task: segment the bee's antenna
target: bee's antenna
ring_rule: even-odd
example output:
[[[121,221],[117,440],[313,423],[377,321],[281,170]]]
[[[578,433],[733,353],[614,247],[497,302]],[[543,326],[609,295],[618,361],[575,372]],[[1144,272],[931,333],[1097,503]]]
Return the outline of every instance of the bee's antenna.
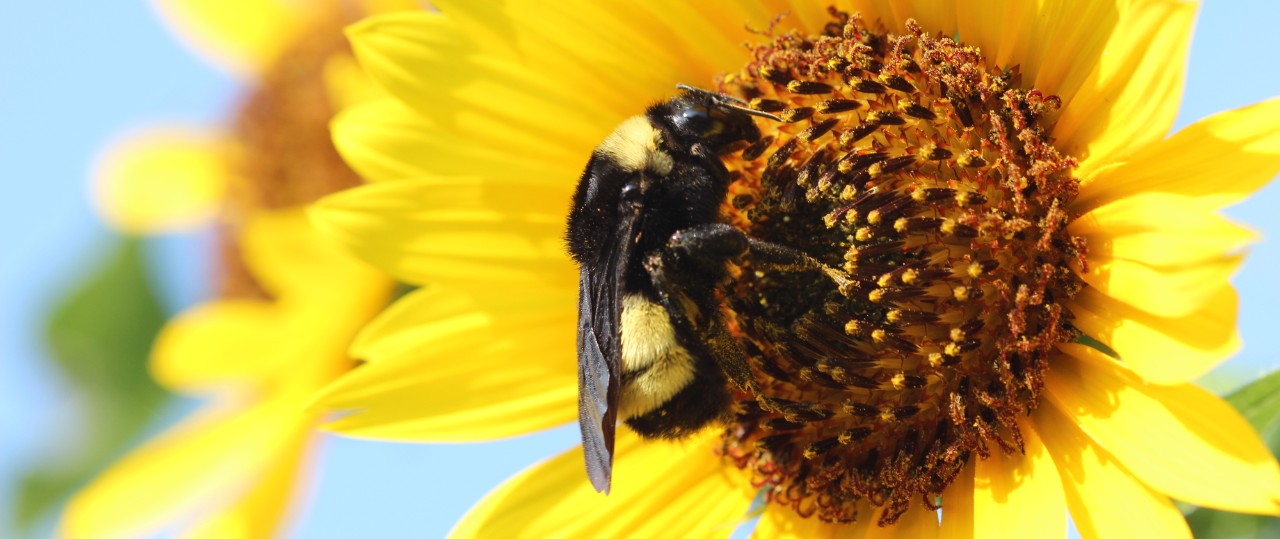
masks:
[[[747,102],[735,97],[713,92],[681,83],[676,85],[677,88],[684,91],[708,96],[718,104],[731,109],[737,110],[750,115],[767,118],[782,123],[782,119],[777,116],[770,113],[750,108]]]

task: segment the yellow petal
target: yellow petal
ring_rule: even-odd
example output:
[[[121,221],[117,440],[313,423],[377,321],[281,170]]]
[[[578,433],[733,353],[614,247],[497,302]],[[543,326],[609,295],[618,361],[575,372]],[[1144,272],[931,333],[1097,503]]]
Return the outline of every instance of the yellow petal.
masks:
[[[1022,429],[1025,454],[1006,454],[997,447],[993,447],[989,458],[976,462],[974,481],[974,537],[1063,537],[1066,533],[1066,504],[1060,477],[1049,452],[1045,447],[1036,431],[1024,423]]]
[[[332,195],[318,202],[311,210],[317,226],[351,248],[357,255],[405,281],[416,283],[507,283],[513,285],[575,288],[577,271],[565,253],[562,239],[565,203],[569,198],[569,184],[553,187],[508,180],[441,179],[437,180],[410,180],[373,184]]]
[[[1230,285],[1219,289],[1199,310],[1182,317],[1164,317],[1134,308],[1086,286],[1074,299],[1070,308],[1076,317],[1073,322],[1081,331],[1107,345],[1116,352],[1125,364],[1147,382],[1159,384],[1180,384],[1200,377],[1239,350],[1242,345],[1236,325],[1238,306],[1238,295]]]
[[[1032,86],[1048,94],[1058,96],[1066,103],[1071,103],[1088,77],[1098,69],[1108,50],[1108,43],[1117,30],[1125,4],[1105,1],[1048,0],[1041,2],[1030,23],[1029,42],[1024,50],[1017,54],[1016,64],[1020,63],[1025,80],[1033,81]],[[1086,25],[1079,21],[1090,21]]]
[[[1225,255],[1196,264],[1163,268],[1156,268],[1141,262],[1124,259],[1108,259],[1091,252],[1089,258],[1089,273],[1080,273],[1081,279],[1097,290],[1138,309],[1161,316],[1170,317],[1185,317],[1200,310],[1225,287],[1230,287],[1229,280],[1237,271],[1243,261],[1244,255]]]
[[[269,302],[244,300],[222,300],[195,307],[169,322],[158,336],[152,353],[151,373],[158,382],[171,389],[183,391],[200,391],[235,383],[262,382],[279,372],[284,362],[290,359],[284,352],[285,347],[281,345],[281,327],[287,322],[287,315]]]
[[[585,161],[581,156],[571,159],[548,160],[547,148],[530,148],[526,151],[515,151],[512,145],[476,138],[456,129],[435,127],[396,100],[387,99],[372,102],[346,110],[337,116],[332,126],[335,146],[352,168],[369,181],[379,181],[438,176],[474,176],[496,178],[520,178],[526,181],[566,185],[580,173]],[[522,146],[550,145],[552,141],[527,136]]]
[[[1167,268],[1206,262],[1241,250],[1258,238],[1255,233],[1216,213],[1206,210],[1199,200],[1186,196],[1152,192],[1135,194],[1096,208],[1072,222],[1067,231],[1088,240],[1091,257],[1104,260],[1114,258],[1140,262],[1153,266]]]
[[[1148,385],[1120,363],[1089,347],[1070,344],[1060,346],[1066,354],[1056,357],[1045,384],[1049,401],[1143,482],[1162,493],[1193,504],[1239,512],[1280,515],[1280,467],[1248,423],[1224,401],[1191,384],[1167,386]]]
[[[1085,178],[1073,207],[1083,211],[1129,196],[1145,192],[1162,192],[1197,198],[1208,207],[1217,208],[1238,202],[1269,182],[1280,170],[1280,99],[1272,99],[1251,106],[1217,114],[1202,120],[1178,132],[1168,139],[1148,147],[1128,158],[1123,165],[1099,170],[1097,174]]]
[[[962,470],[945,490],[943,496],[939,536],[943,539],[971,539],[975,537],[975,473],[976,463],[972,462],[976,458],[971,456],[971,461]]]
[[[60,524],[60,534],[67,539],[145,536],[216,509],[248,491],[305,433],[308,422],[301,416],[297,401],[279,399],[244,409],[216,409],[189,420],[126,456],[72,498]]]
[[[714,453],[722,445],[718,433],[710,432],[683,442],[642,441],[628,430],[619,429],[612,492],[607,496],[595,492],[584,474],[580,447],[526,470],[489,493],[453,529],[449,537],[460,539],[472,537],[692,537],[727,537],[745,517],[753,494],[741,472]]]
[[[299,209],[256,213],[246,223],[241,233],[242,256],[256,280],[279,301],[292,303],[298,301],[345,309],[368,309],[367,303],[378,303],[384,295],[389,283],[377,271],[352,256],[319,232],[310,222],[306,213]],[[352,300],[357,305],[342,305]],[[366,314],[350,313],[360,317]]]
[[[523,63],[501,57],[492,51],[480,57],[473,37],[463,33],[438,14],[406,12],[368,18],[348,29],[354,52],[365,70],[389,92],[426,117],[462,127],[477,121],[493,124],[493,138],[528,138],[527,133],[538,133],[555,147],[561,158],[577,158],[587,155],[611,127],[627,115],[639,112],[647,101],[637,101],[632,110],[620,114],[601,109],[594,99],[584,100],[581,95],[598,95],[545,76]],[[449,78],[438,77],[438,73],[450,73]]]
[[[1086,436],[1077,425],[1052,406],[1042,406],[1034,413],[1034,422],[1060,473],[1073,522],[1083,538],[1130,538],[1134,537],[1191,538],[1191,533],[1181,513],[1166,496],[1156,492],[1133,476],[1113,457]]]
[[[298,436],[293,441],[292,446],[280,452],[279,456],[249,492],[239,497],[234,504],[218,512],[182,534],[185,539],[207,539],[277,537],[287,526],[296,491],[304,487],[301,476],[306,464],[306,450],[313,437],[309,436]]]
[[[229,182],[226,160],[231,153],[232,144],[211,132],[170,126],[150,128],[113,143],[96,167],[94,175],[96,207],[106,220],[120,230],[133,233],[150,233],[183,230],[209,224],[218,213]]]
[[[1185,75],[1187,58],[1196,8],[1194,4],[1159,0],[1135,1],[1120,12],[1120,18],[1095,68],[1070,101],[1064,101],[1062,113],[1053,131],[1058,147],[1082,160],[1076,173],[1085,177],[1093,170],[1163,138],[1171,128],[1178,111]]]
[[[191,47],[206,58],[238,76],[249,77],[261,73],[285,51],[308,25],[308,18],[316,15],[316,4],[278,0],[158,0],[153,3],[170,28]]]
[[[474,441],[514,436],[570,422],[576,417],[576,374],[573,293],[540,288],[524,289],[497,286],[467,293],[436,287],[416,291],[399,301],[369,325],[353,345],[353,354],[371,361],[345,375],[317,397],[317,407],[356,411],[325,427],[354,436],[421,441]]]
[[[361,104],[388,98],[387,94],[366,74],[353,57],[345,54],[334,54],[323,60],[322,75],[331,110],[340,111]]]

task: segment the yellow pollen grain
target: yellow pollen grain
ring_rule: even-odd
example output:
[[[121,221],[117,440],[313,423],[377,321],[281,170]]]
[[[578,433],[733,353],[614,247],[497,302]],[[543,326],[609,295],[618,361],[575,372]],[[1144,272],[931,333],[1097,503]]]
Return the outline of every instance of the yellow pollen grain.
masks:
[[[862,333],[862,325],[856,320],[850,320],[845,324],[844,329],[845,333],[852,336],[856,336]]]
[[[880,223],[882,218],[882,213],[878,210],[873,210],[867,213],[867,219],[868,223],[875,225]]]
[[[968,288],[964,286],[958,286],[953,289],[953,296],[956,300],[961,301],[968,301],[970,296],[970,292]]]
[[[881,287],[887,287],[891,285],[893,281],[893,273],[886,273],[877,278],[877,284]]]
[[[871,239],[874,235],[872,229],[868,227],[861,227],[855,232],[855,236],[856,240],[865,242]]]
[[[873,340],[878,343],[882,343],[886,340],[887,334],[884,329],[876,329],[871,332],[871,336]]]
[[[891,379],[891,383],[894,388],[900,390],[904,389],[906,379],[905,375],[901,373],[896,373]]]
[[[895,421],[896,418],[893,413],[889,410],[881,410],[879,415],[879,419],[883,422],[888,423]]]
[[[901,275],[901,279],[903,283],[908,284],[914,284],[918,281],[919,273],[914,269],[908,269]]]
[[[839,195],[839,198],[844,201],[848,201],[853,199],[857,193],[857,189],[850,185],[845,185]]]
[[[945,219],[940,226],[940,230],[943,234],[948,235],[954,235],[956,228],[956,222],[950,219]]]
[[[954,328],[950,330],[950,339],[954,342],[959,342],[965,339],[966,335],[964,331],[960,328]]]
[[[951,356],[959,356],[961,351],[959,344],[952,342],[954,343],[948,343],[944,348],[944,354]]]
[[[970,264],[967,269],[967,275],[972,278],[976,278],[982,275],[983,271],[981,265],[975,262]]]
[[[933,352],[928,355],[927,360],[930,366],[934,368],[938,368],[942,366],[943,362],[943,355],[937,352]]]
[[[901,233],[906,231],[908,222],[907,218],[898,218],[894,223],[893,227],[895,231]]]
[[[894,309],[886,312],[886,320],[892,323],[897,323],[901,321],[902,317],[902,311],[899,309]]]
[[[873,291],[868,294],[868,298],[871,302],[875,303],[879,303],[883,301],[885,293],[883,289],[878,289]]]

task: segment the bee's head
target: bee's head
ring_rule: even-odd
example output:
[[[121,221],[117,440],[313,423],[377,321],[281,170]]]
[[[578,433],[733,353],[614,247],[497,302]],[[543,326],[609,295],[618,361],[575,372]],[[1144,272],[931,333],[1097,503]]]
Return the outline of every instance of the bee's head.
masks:
[[[682,95],[649,108],[648,114],[650,121],[661,129],[669,139],[668,146],[678,148],[687,148],[694,152],[715,156],[727,145],[740,141],[754,142],[762,136],[751,116],[760,116],[778,120],[775,116],[747,108],[745,104],[730,97],[687,86],[681,85]]]

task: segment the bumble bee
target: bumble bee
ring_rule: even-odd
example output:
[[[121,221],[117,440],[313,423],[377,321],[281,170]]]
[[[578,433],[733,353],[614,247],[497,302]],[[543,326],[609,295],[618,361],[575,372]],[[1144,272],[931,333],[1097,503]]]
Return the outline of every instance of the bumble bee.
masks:
[[[646,438],[681,438],[729,415],[732,403],[729,381],[746,390],[755,385],[740,344],[729,334],[722,320],[716,291],[728,277],[728,263],[751,253],[754,259],[804,269],[822,269],[817,262],[800,253],[754,239],[718,220],[731,178],[719,154],[743,142],[757,142],[762,136],[751,116],[779,119],[726,96],[682,85],[681,94],[621,123],[592,153],[573,197],[565,235],[569,253],[580,266],[578,336],[579,418],[588,475],[597,492],[610,489],[616,423],[619,419]]]

